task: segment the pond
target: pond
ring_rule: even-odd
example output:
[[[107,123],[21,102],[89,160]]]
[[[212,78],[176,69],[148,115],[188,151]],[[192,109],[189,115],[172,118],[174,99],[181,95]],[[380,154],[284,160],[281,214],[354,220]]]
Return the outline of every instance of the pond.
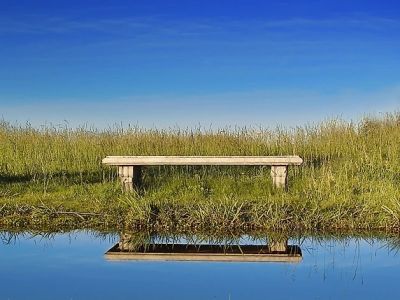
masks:
[[[74,231],[63,233],[45,233],[0,231],[1,238],[0,249],[0,299],[197,299],[395,299],[399,299],[398,284],[400,280],[400,237],[396,235],[309,236],[293,235],[283,236],[279,235],[230,237],[168,236],[135,235],[124,233],[102,233],[94,231]],[[150,259],[132,258],[122,259],[110,259],[105,253],[117,245],[123,245],[121,238],[127,236],[141,242],[131,244],[138,252],[144,240],[147,244],[147,253],[158,251],[156,245],[176,245],[174,249],[179,249],[178,245],[193,245],[199,249],[208,249],[212,245],[221,244],[210,248],[217,249],[240,249],[239,260],[219,261],[219,258],[206,261],[202,258],[176,259],[170,254],[167,259]],[[284,251],[299,249],[295,254],[297,259],[278,262],[272,262],[268,260],[257,262],[240,258],[246,257],[246,250],[255,247],[267,248],[266,255],[284,255]],[[289,246],[284,249],[274,248],[270,245],[278,238]],[[287,255],[292,257],[293,253]]]

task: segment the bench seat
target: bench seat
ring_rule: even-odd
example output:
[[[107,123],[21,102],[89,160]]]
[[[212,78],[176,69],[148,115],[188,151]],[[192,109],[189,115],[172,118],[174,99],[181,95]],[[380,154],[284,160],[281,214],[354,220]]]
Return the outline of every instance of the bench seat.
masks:
[[[108,156],[101,161],[104,165],[118,166],[118,174],[123,187],[123,191],[130,191],[139,185],[141,176],[141,166],[179,165],[214,165],[237,166],[243,166],[247,165],[256,166],[271,166],[271,175],[274,187],[286,187],[287,166],[292,165],[299,165],[304,161],[298,156]]]

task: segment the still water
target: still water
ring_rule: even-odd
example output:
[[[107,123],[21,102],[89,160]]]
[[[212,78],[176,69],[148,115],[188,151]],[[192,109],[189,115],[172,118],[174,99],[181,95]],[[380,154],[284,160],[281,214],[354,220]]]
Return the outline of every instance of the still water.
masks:
[[[65,233],[39,234],[30,232],[16,233],[0,230],[0,299],[198,299],[365,299],[400,299],[400,237],[395,235],[375,237],[355,236],[342,237],[289,236],[286,241],[288,245],[298,246],[301,250],[301,259],[294,262],[211,262],[173,261],[109,261],[104,254],[120,241],[120,233],[101,233],[90,231],[76,231]],[[264,244],[268,242],[268,238],[241,237],[237,240],[241,244]],[[200,242],[186,237],[174,237],[173,241],[188,242]],[[164,238],[158,238],[161,244],[172,241]],[[233,243],[223,239],[222,243]],[[149,241],[154,243],[156,239]]]

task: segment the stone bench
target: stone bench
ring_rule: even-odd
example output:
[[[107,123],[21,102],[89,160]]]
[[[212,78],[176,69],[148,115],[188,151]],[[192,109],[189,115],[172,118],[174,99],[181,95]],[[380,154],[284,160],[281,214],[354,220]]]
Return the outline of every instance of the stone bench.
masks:
[[[141,178],[141,166],[179,165],[198,165],[202,166],[209,165],[242,166],[252,165],[250,166],[271,166],[271,175],[274,187],[286,187],[287,169],[288,165],[301,165],[302,159],[298,156],[108,156],[101,161],[104,165],[118,166],[118,173],[124,192],[130,191],[139,185]]]

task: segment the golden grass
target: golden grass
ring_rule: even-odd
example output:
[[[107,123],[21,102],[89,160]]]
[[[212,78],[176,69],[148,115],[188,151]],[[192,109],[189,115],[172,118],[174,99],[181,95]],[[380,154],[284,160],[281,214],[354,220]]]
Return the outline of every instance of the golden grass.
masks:
[[[365,117],[357,123],[334,119],[318,124],[292,128],[227,128],[214,131],[197,129],[150,129],[116,126],[106,130],[84,127],[73,129],[66,127],[47,127],[34,128],[28,124],[23,126],[0,120],[0,222],[7,223],[25,216],[24,222],[32,222],[31,211],[40,207],[58,209],[53,214],[55,219],[67,212],[102,214],[103,219],[92,217],[99,222],[130,226],[173,226],[199,227],[204,226],[234,228],[253,227],[284,228],[288,227],[309,228],[372,228],[399,229],[400,201],[400,112],[393,112],[380,117]],[[100,160],[108,155],[298,155],[305,161],[302,166],[289,168],[289,188],[287,192],[273,191],[268,168],[240,167],[150,167],[144,169],[142,189],[129,195],[122,194],[116,181],[115,168],[103,167]],[[32,208],[25,213],[20,208],[25,205]],[[88,217],[74,219],[77,224]],[[49,216],[44,208],[42,216]]]

